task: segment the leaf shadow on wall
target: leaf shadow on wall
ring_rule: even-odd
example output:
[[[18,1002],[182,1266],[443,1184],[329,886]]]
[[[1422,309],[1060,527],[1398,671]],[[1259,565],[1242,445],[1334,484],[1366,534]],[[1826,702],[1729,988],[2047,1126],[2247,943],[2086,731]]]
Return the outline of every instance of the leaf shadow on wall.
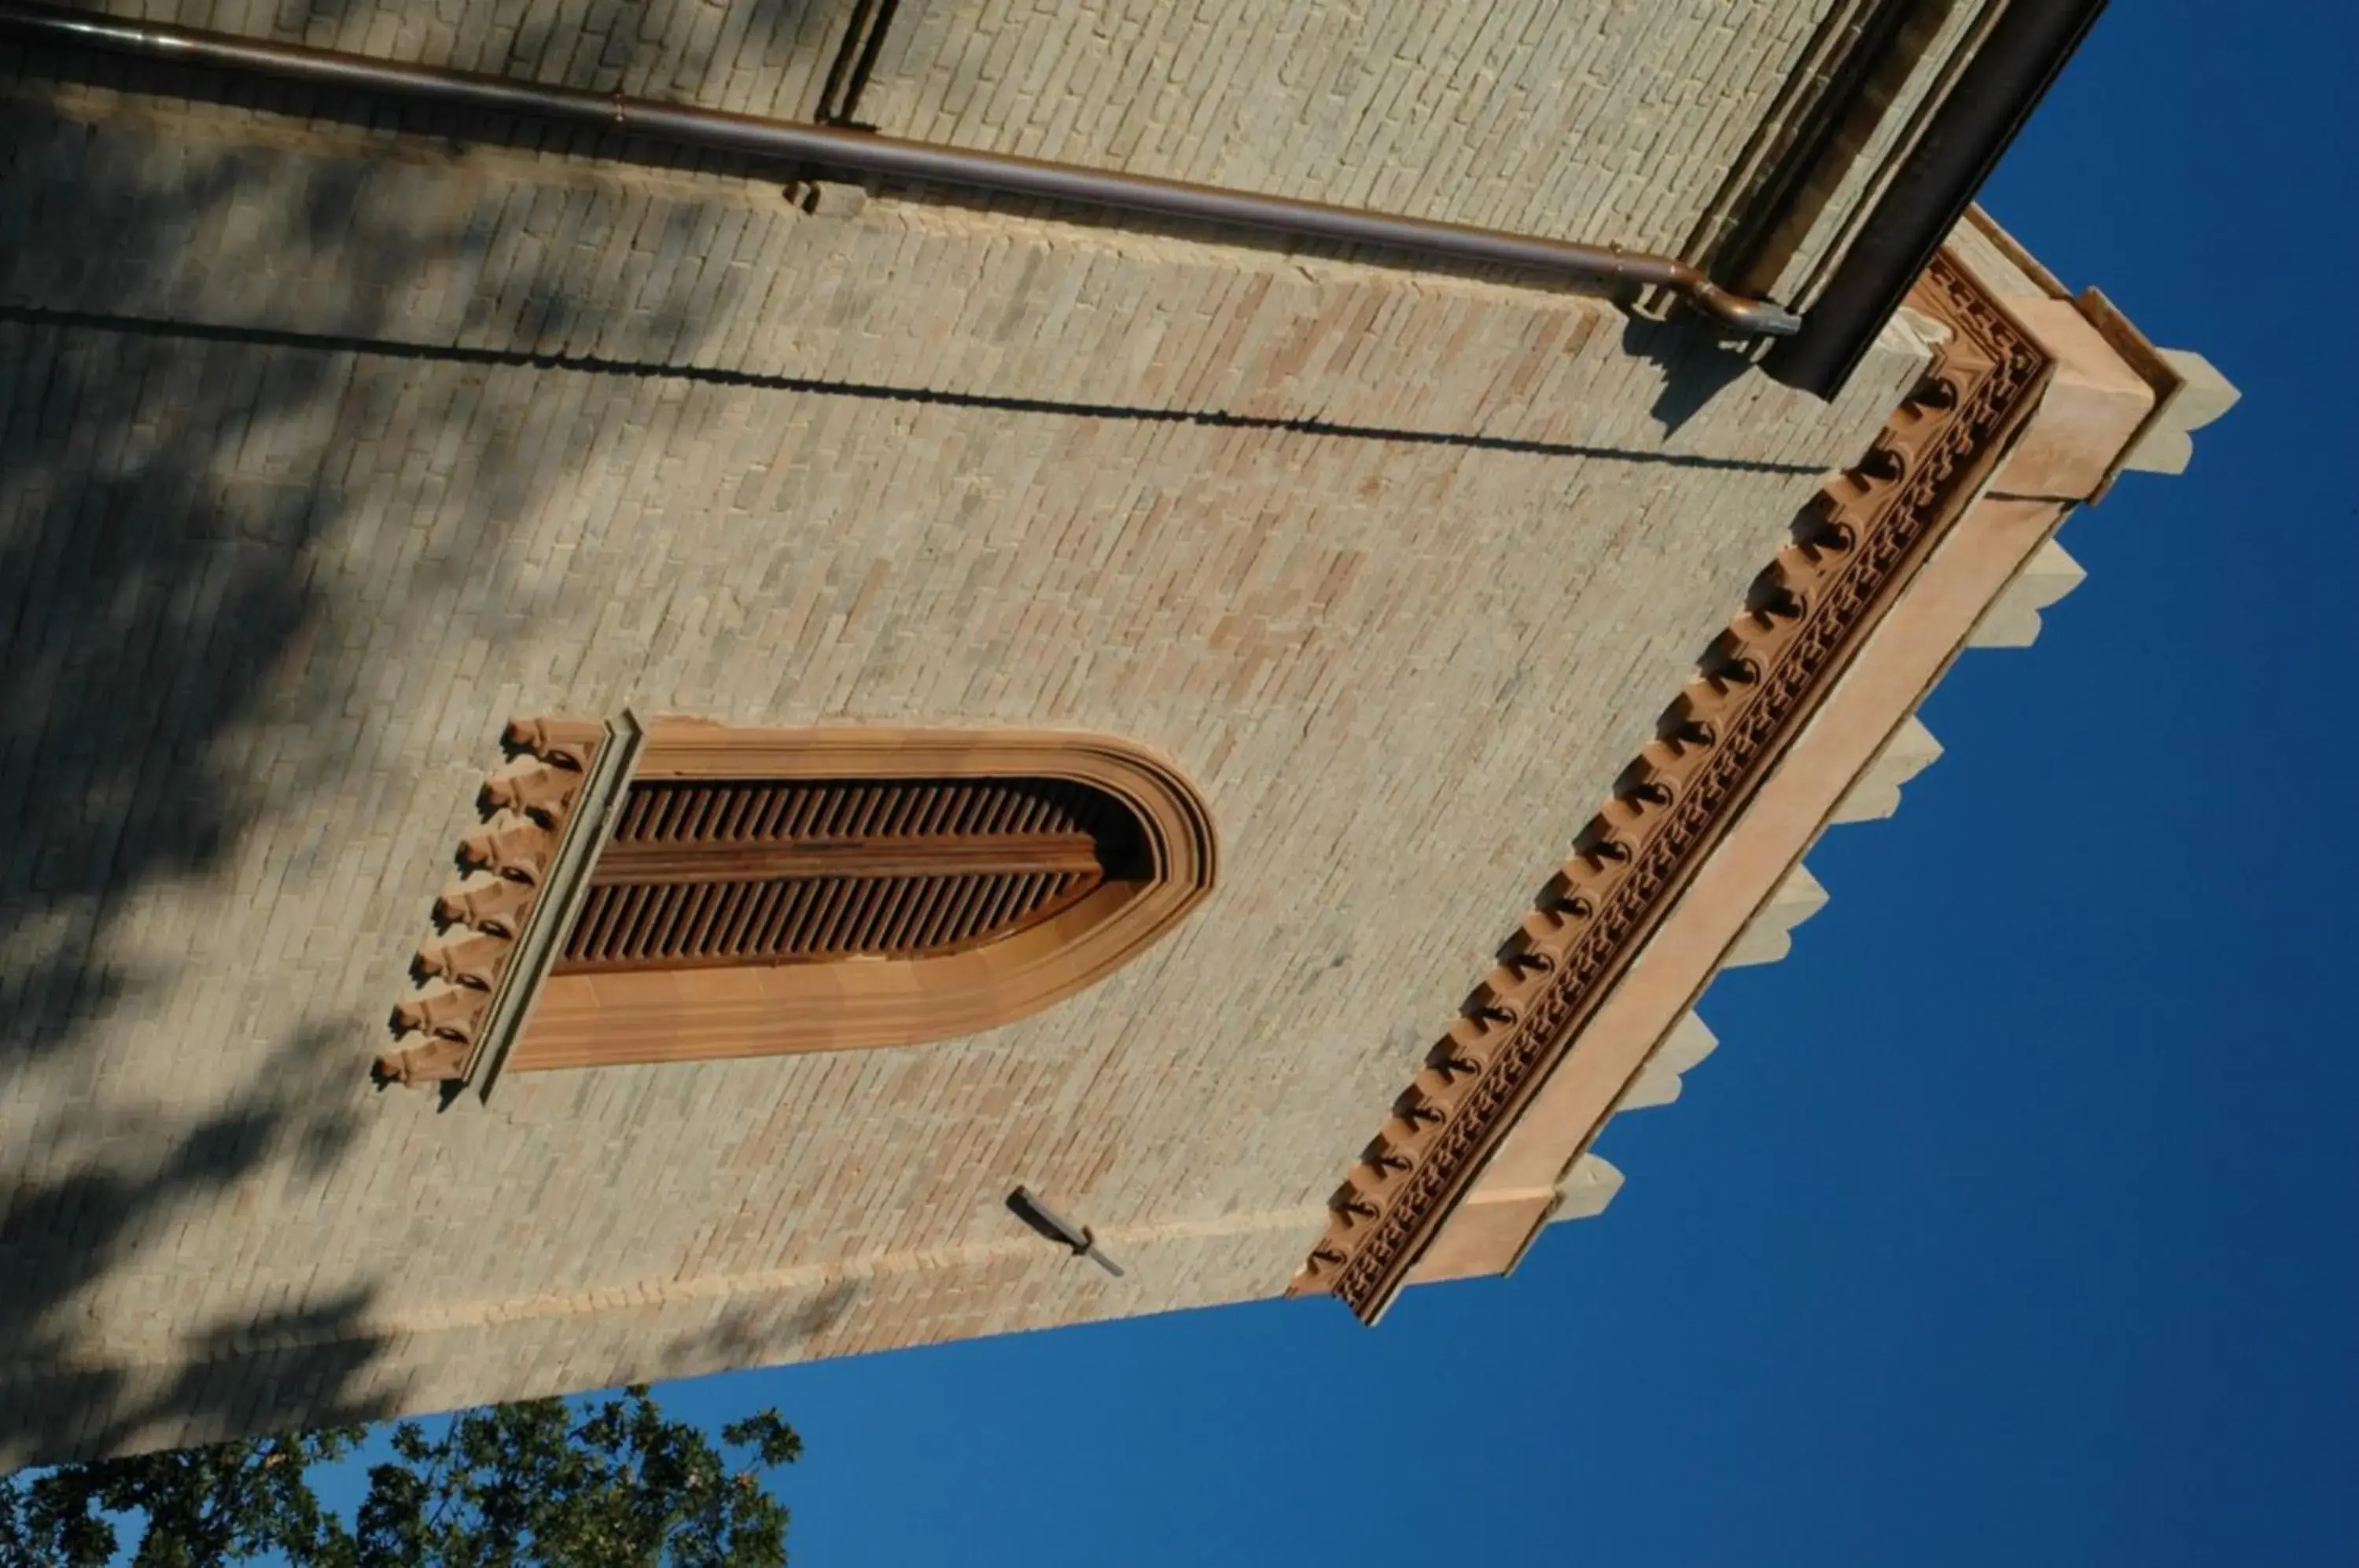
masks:
[[[345,1164],[376,1116],[364,1070],[402,972],[397,952],[377,975],[294,913],[271,924],[271,888],[349,871],[407,886],[442,868],[392,866],[301,824],[357,779],[429,765],[386,749],[386,717],[406,689],[353,681],[354,662],[439,629],[436,604],[466,584],[497,594],[514,520],[532,515],[547,469],[520,431],[537,376],[566,373],[364,353],[357,339],[409,336],[401,311],[483,263],[490,237],[471,218],[455,143],[541,148],[532,130],[487,120],[395,116],[384,104],[118,60],[0,47],[0,807],[13,829],[0,884],[0,1465],[385,1413],[373,1317],[397,1258],[331,1274],[269,1247],[266,1215],[286,1192],[350,1217],[397,1211],[404,1195],[370,1189]],[[462,298],[449,336],[496,332],[504,310],[559,332],[611,306],[544,268],[511,271],[502,300]],[[645,340],[686,354],[730,299],[685,278],[631,299]],[[811,4],[762,4],[742,46],[755,57],[810,33]],[[579,8],[526,5],[516,49],[561,60]],[[278,8],[279,37],[353,45],[341,3]],[[330,115],[376,136],[328,157],[305,150],[306,126]],[[684,201],[647,239],[658,246],[698,244],[714,219]],[[249,328],[310,300],[327,325],[314,342]],[[375,526],[397,470],[418,493],[419,528]],[[369,469],[365,449],[396,411],[409,420],[407,448]],[[183,1011],[190,976],[232,977],[201,1018]],[[370,1008],[301,1003],[342,986],[371,996]],[[449,200],[408,201],[421,180]]]

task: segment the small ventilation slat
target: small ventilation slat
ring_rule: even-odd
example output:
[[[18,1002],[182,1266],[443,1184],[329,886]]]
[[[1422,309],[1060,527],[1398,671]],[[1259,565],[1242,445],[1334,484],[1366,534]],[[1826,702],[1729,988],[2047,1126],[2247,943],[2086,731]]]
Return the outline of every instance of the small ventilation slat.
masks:
[[[668,952],[678,957],[692,958],[696,951],[697,932],[705,920],[707,913],[723,890],[720,884],[685,888],[666,944]]]
[[[979,790],[968,794],[959,800],[945,832],[962,834],[978,831],[980,815],[986,806],[986,797],[983,791]]]
[[[908,928],[915,917],[923,911],[927,902],[928,884],[926,879],[904,879],[897,884],[870,933],[870,941],[863,946],[886,953],[905,950]]]
[[[1012,794],[1002,794],[995,803],[995,809],[993,820],[995,833],[1010,833],[1021,831],[1018,823],[1028,802]]]
[[[839,879],[822,878],[807,885],[810,895],[798,906],[791,928],[785,935],[784,951],[800,953],[816,953],[821,951],[819,936],[832,907],[844,896],[845,887]]]
[[[586,896],[582,909],[576,922],[574,941],[585,952],[600,951],[603,928],[610,917],[614,889],[594,887]]]
[[[948,927],[937,940],[945,943],[955,940],[956,933],[962,930],[987,929],[979,917],[978,903],[987,890],[987,886],[975,878],[954,878],[946,899],[951,912]]]
[[[776,885],[756,883],[734,886],[727,894],[723,913],[707,938],[704,957],[721,956],[745,947],[747,936],[766,900],[776,893]]]
[[[642,942],[651,952],[663,956],[670,956],[669,934],[675,922],[677,908],[684,897],[694,890],[690,887],[677,885],[655,888],[643,926]]]
[[[855,881],[853,897],[848,900],[841,921],[832,935],[829,950],[833,953],[858,952],[863,946],[862,938],[870,928],[879,909],[895,891],[897,884],[882,880]]]
[[[945,877],[930,880],[907,941],[911,947],[919,949],[938,949],[956,940],[969,928],[961,923],[961,896],[970,878]]]
[[[851,881],[846,898],[840,906],[825,938],[825,952],[833,954],[858,950],[858,935],[864,931],[875,907],[890,890],[890,884],[875,881],[856,879]]]
[[[1021,918],[1035,906],[1031,894],[1035,877],[1026,877],[1008,880],[1002,887],[1000,907],[995,911],[994,923]]]
[[[981,888],[977,923],[984,929],[989,929],[998,924],[1004,920],[1016,890],[1014,879],[994,880]]]
[[[1044,900],[1048,877],[1045,873],[1035,873],[1022,879],[1011,902],[1012,910],[1017,918],[1027,916],[1038,908]]]
[[[650,836],[668,841],[685,837],[689,819],[695,803],[695,793],[690,790],[680,790],[671,793],[658,803],[655,820],[650,825]]]
[[[610,944],[610,955],[618,956],[623,953],[636,951],[646,934],[653,915],[653,909],[663,890],[659,888],[631,889],[636,896],[630,899],[624,917]]]
[[[865,791],[853,789],[845,792],[835,805],[827,820],[827,830],[832,836],[840,836],[857,832],[856,824],[866,803]]]
[[[838,905],[822,938],[822,951],[830,954],[841,953],[853,948],[852,936],[859,931],[870,909],[884,889],[884,884],[867,879],[848,878],[845,896]]]
[[[632,934],[644,918],[647,904],[653,894],[653,888],[623,888],[614,890],[619,895],[614,917],[605,934],[605,951],[610,954],[629,951]]]
[[[660,951],[658,937],[665,908],[672,890],[661,887],[650,887],[635,902],[629,923],[618,936],[616,946],[618,952],[633,951],[644,947],[651,951]]]
[[[757,811],[762,803],[759,798],[750,791],[737,791],[724,803],[714,836],[729,842],[743,838],[746,819]]]
[[[908,879],[878,879],[867,883],[867,897],[855,922],[850,925],[844,934],[840,952],[871,952],[879,949],[882,926],[889,920],[892,911],[909,885]]]
[[[805,885],[809,895],[797,904],[789,928],[783,935],[781,950],[795,953],[818,952],[816,936],[828,910],[842,893],[842,884],[834,879],[820,879]]]
[[[925,915],[915,938],[916,943],[924,948],[940,949],[955,945],[966,933],[987,929],[974,920],[974,905],[983,879],[962,877],[948,877],[939,879],[930,892]]]
[[[831,878],[826,881],[822,896],[811,912],[807,934],[798,947],[815,956],[834,953],[836,933],[840,931],[851,906],[862,892],[862,884],[851,879]]]
[[[954,802],[956,792],[938,786],[929,786],[919,791],[913,811],[909,831],[920,836],[937,832],[943,817]]]
[[[741,888],[738,885],[716,884],[703,887],[692,916],[684,926],[679,949],[684,956],[700,957],[709,952],[709,940],[715,925],[724,918],[728,907]]]
[[[662,837],[663,820],[678,809],[682,796],[677,791],[651,792],[641,801],[636,791],[632,791],[634,804],[643,804],[644,810],[639,812],[636,837],[652,839]]]
[[[920,951],[940,945],[942,933],[949,929],[955,917],[951,898],[954,888],[948,879],[929,887],[928,898],[909,938],[910,947]]]
[[[724,791],[706,791],[703,799],[700,800],[692,830],[694,836],[703,839],[716,836],[714,830],[721,810],[729,797]]]
[[[1136,822],[1118,802],[1062,780],[938,779],[643,781],[629,789],[558,966],[562,971],[810,962],[853,957],[916,957],[956,952],[1006,937],[1126,873],[1141,857]]]
[[[796,950],[788,934],[799,928],[802,913],[816,895],[816,890],[809,882],[773,884],[775,897],[766,906],[759,924],[750,929],[745,951],[790,953]]]
[[[850,879],[828,878],[823,883],[821,896],[810,913],[807,936],[803,939],[810,951],[816,954],[832,952],[832,934],[842,922],[846,908],[858,895],[859,884]]]
[[[846,791],[829,821],[830,834],[839,836],[858,832],[857,825],[868,804],[867,792],[862,789]]]
[[[587,953],[603,953],[607,950],[623,898],[628,890],[593,887],[588,895],[582,915],[578,919],[572,942]]]
[[[638,888],[600,888],[592,891],[610,896],[610,905],[598,934],[600,952],[610,953],[623,950],[627,941],[627,933],[635,922],[648,890]]]
[[[808,796],[790,791],[776,791],[774,802],[764,811],[759,837],[790,838],[805,832],[805,820],[814,804]]]
[[[749,937],[766,905],[784,891],[780,884],[745,884],[732,890],[724,918],[717,923],[709,940],[708,956],[723,956],[746,949]]]
[[[912,906],[923,900],[926,878],[905,877],[880,884],[880,896],[874,909],[855,934],[854,951],[865,953],[891,953],[898,950],[896,934]]]
[[[951,909],[947,928],[935,940],[944,943],[955,942],[961,931],[988,929],[986,913],[983,907],[990,890],[989,884],[982,878],[954,878],[945,901]]]

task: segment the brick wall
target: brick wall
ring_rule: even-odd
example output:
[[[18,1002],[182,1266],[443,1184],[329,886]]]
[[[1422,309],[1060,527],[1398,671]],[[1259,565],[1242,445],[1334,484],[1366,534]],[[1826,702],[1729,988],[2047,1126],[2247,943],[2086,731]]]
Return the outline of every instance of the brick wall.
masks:
[[[10,108],[0,215],[0,800],[31,850],[0,861],[0,1016],[9,1019],[1,1116],[0,1460],[213,1434],[270,1421],[408,1409],[1266,1295],[1282,1289],[1348,1152],[1472,980],[1546,855],[1582,822],[1823,470],[1855,457],[1919,361],[1896,334],[1837,405],[1795,397],[1681,332],[1631,324],[1599,301],[1019,216],[881,201],[843,222],[803,216],[747,180],[589,171],[553,153],[376,156],[368,134],[68,95]],[[515,1078],[487,1112],[367,1090],[364,1070],[508,715],[606,713],[626,702],[750,723],[996,723],[1114,730],[1169,751],[1206,791],[1224,837],[1224,886],[1180,934],[1084,996],[990,1036],[917,1050]],[[998,1203],[1021,1181],[1097,1228],[1132,1271],[1115,1281],[1023,1234]]]
[[[1647,0],[1508,0],[1438,6],[1421,0],[1197,1],[1180,5],[1101,0],[1031,5],[1017,0],[940,0],[905,5],[862,111],[879,125],[914,136],[1644,249],[1676,249],[1728,170],[1823,12],[1827,0],[1722,0],[1707,6]]]

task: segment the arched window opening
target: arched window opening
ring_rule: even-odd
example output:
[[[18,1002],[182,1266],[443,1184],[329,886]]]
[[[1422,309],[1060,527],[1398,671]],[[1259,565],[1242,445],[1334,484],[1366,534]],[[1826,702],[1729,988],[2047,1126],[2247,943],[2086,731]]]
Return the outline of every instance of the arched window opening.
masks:
[[[1153,871],[1138,821],[1117,800],[1085,784],[1058,778],[644,780],[630,787],[554,972],[572,974],[656,968],[833,962],[855,956],[910,960],[948,955],[994,942],[1052,918],[1104,885],[1145,881]]]
[[[1212,890],[1217,849],[1204,802],[1169,760],[1132,742],[1089,734],[899,729],[756,730],[670,719],[648,724],[563,917],[548,916],[547,957],[512,1035],[488,1043],[470,1036],[462,998],[411,1005],[448,1049],[396,1061],[476,1062],[442,1075],[533,1071],[919,1044],[975,1033],[1024,1018],[1105,977],[1173,930]],[[537,753],[562,738],[588,746],[582,724],[535,720],[513,727]],[[523,942],[512,909],[489,915],[497,942]],[[459,915],[499,902],[478,892],[443,904]],[[503,875],[540,877],[521,856]]]

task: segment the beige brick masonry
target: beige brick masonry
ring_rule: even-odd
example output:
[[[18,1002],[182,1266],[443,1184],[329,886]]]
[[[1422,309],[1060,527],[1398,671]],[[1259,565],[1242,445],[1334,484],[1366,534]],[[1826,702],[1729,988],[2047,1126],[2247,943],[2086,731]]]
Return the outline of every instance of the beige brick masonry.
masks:
[[[411,1409],[1276,1294],[1307,1246],[1337,1170],[1527,893],[1531,865],[1574,833],[1824,470],[1854,460],[1920,362],[1896,334],[1842,402],[1819,405],[1592,299],[887,200],[839,222],[795,214],[768,188],[717,176],[587,176],[549,155],[373,158],[333,131],[291,146],[231,113],[115,114],[15,106],[0,207],[0,800],[29,851],[0,860],[0,1461],[214,1434],[338,1411]],[[1180,934],[1093,992],[1010,1029],[932,1049],[518,1077],[487,1112],[368,1091],[364,1069],[509,715],[609,713],[625,702],[742,722],[1071,725],[1126,734],[1174,755],[1212,800],[1225,844],[1223,887]],[[1000,1203],[1020,1181],[1099,1230],[1132,1269],[1119,1283],[1028,1238]]]

